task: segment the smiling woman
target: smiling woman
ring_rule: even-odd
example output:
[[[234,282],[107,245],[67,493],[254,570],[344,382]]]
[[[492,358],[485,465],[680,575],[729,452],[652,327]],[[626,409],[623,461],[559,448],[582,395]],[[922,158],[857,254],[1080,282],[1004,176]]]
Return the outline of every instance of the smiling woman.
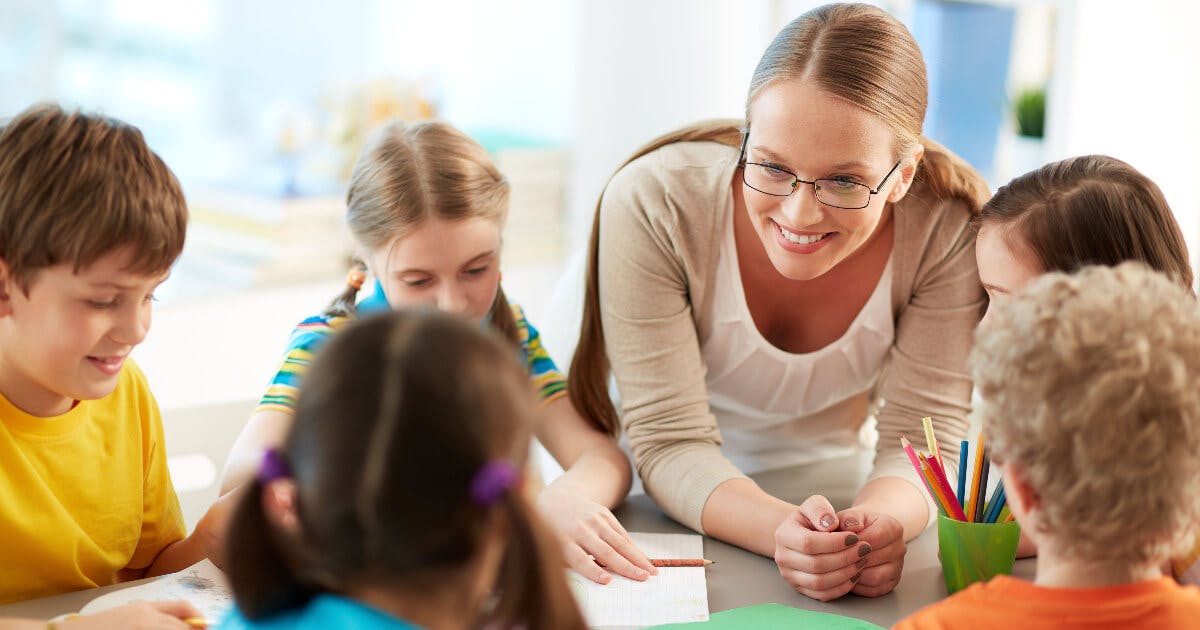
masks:
[[[905,541],[920,532],[933,513],[899,445],[900,433],[921,433],[920,417],[933,415],[939,433],[956,445],[965,432],[971,387],[965,361],[985,301],[976,273],[970,219],[987,195],[986,185],[971,167],[920,134],[928,98],[924,62],[911,34],[885,11],[866,5],[827,5],[802,15],[783,29],[763,56],[752,78],[744,121],[704,123],[660,138],[641,150],[613,176],[599,203],[593,227],[581,339],[570,372],[570,396],[578,409],[615,425],[619,418],[606,391],[610,365],[620,393],[621,419],[644,486],[668,514],[695,529],[776,559],[782,576],[799,592],[824,601],[847,594],[882,595],[896,586],[904,559]],[[852,453],[870,442],[863,428],[874,407],[879,431],[873,472],[852,506],[839,512],[818,494],[796,507],[763,492],[744,474]]]

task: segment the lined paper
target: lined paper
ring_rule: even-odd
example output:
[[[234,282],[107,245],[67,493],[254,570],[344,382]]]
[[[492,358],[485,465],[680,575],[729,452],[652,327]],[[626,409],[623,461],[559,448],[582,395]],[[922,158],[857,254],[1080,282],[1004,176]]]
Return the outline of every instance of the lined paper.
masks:
[[[600,585],[573,571],[568,572],[571,587],[589,626],[595,628],[623,628],[709,620],[705,567],[683,567],[679,568],[660,568],[657,576],[653,575],[645,582],[631,580],[615,575],[608,585]],[[660,534],[632,532],[631,536],[640,549],[650,558],[703,558],[702,536],[691,534]]]

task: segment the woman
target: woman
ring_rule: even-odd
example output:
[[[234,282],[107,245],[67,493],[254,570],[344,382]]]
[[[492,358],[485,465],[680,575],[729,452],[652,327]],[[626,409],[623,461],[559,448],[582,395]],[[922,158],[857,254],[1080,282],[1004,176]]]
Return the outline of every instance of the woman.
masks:
[[[622,421],[645,488],[670,515],[694,529],[775,559],[784,578],[799,592],[824,601],[852,592],[872,596],[888,593],[900,579],[906,543],[931,521],[933,511],[899,445],[900,433],[920,434],[922,416],[933,416],[948,466],[965,431],[971,388],[966,365],[972,332],[985,306],[976,271],[970,220],[988,193],[980,176],[958,158],[920,136],[927,100],[926,68],[908,29],[882,10],[866,5],[828,5],[808,12],[785,27],[764,54],[751,80],[744,127],[738,122],[702,124],[661,138],[637,153],[608,183],[593,226],[583,324],[568,388],[576,407],[615,426],[618,417],[606,392],[609,365],[619,387]],[[838,512],[819,494],[795,506],[765,493],[743,474],[849,454],[858,448],[871,403],[882,399],[874,470],[849,510]]]

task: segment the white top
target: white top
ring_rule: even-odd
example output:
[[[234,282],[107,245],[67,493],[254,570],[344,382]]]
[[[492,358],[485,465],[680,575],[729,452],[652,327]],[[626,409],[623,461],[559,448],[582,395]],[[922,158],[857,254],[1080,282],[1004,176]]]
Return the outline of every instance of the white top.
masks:
[[[847,455],[861,447],[872,447],[876,433],[866,423],[871,392],[894,340],[894,324],[889,292],[892,282],[892,259],[888,262],[870,298],[841,338],[815,352],[794,354],[775,347],[760,334],[747,307],[738,262],[731,216],[722,244],[714,288],[711,334],[701,346],[711,407],[724,440],[722,453],[747,474]]]

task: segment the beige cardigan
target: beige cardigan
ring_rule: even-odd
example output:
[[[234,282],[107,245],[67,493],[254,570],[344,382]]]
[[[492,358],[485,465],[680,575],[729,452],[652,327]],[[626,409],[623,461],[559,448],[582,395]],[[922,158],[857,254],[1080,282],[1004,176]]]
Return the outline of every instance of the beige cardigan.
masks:
[[[608,185],[601,204],[599,264],[600,307],[608,354],[620,396],[620,411],[634,461],[646,489],[668,515],[700,532],[703,505],[718,484],[744,475],[721,454],[722,439],[708,399],[701,345],[708,336],[719,247],[733,205],[730,184],[736,168],[738,149],[714,142],[690,142],[671,144],[635,160],[617,173]],[[903,432],[916,445],[924,444],[921,417],[932,415],[948,469],[957,470],[958,441],[965,438],[972,386],[966,364],[973,333],[985,306],[985,295],[978,280],[969,212],[961,201],[939,201],[919,182],[894,208],[893,284],[891,293],[896,335],[873,395],[882,406],[877,414],[879,438],[871,477],[902,477],[926,493],[898,441]]]

